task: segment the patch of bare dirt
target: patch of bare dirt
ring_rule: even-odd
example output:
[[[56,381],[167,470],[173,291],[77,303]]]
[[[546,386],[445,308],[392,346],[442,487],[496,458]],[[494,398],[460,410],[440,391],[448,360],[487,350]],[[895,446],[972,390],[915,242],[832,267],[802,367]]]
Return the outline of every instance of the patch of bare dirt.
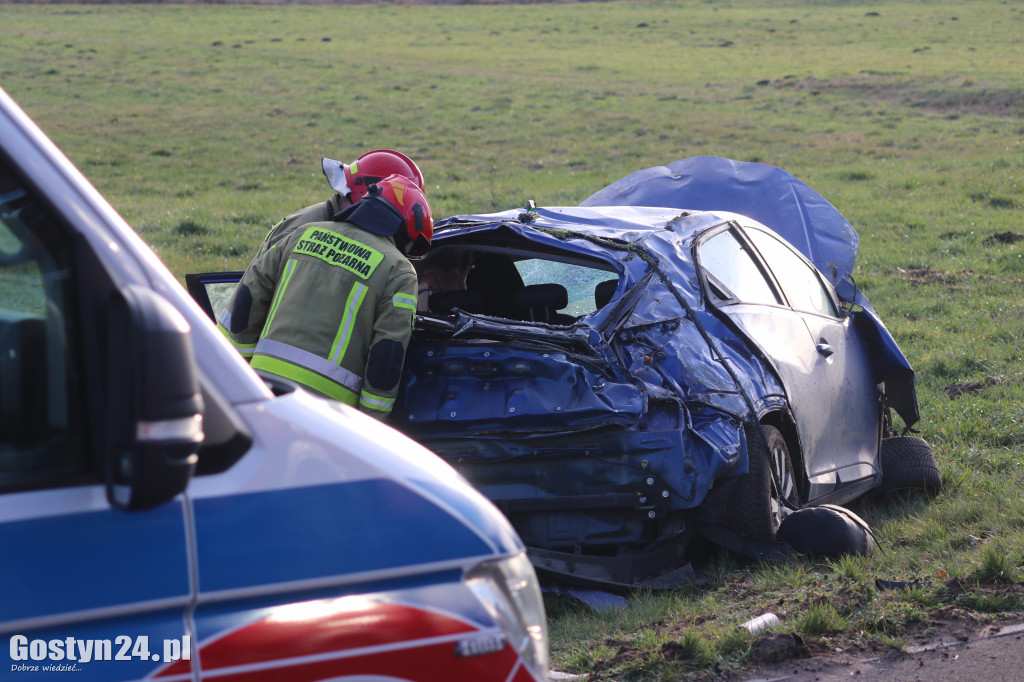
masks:
[[[753,648],[750,668],[729,678],[734,681],[763,682],[767,680],[785,680],[789,682],[836,682],[846,680],[901,682],[934,680],[941,682],[953,679],[982,679],[963,676],[968,669],[961,671],[958,678],[935,674],[946,671],[936,668],[944,662],[952,662],[984,643],[996,647],[995,652],[1008,652],[1007,660],[1002,662],[1004,672],[985,679],[1014,679],[1019,664],[1013,660],[1021,646],[1021,634],[1004,638],[999,636],[1005,628],[1020,628],[1020,617],[983,623],[963,614],[956,607],[946,606],[933,613],[927,623],[922,623],[917,634],[908,632],[906,650],[853,646],[839,649],[812,643],[807,646],[809,657],[796,656],[759,661],[753,658]],[[783,644],[781,651],[799,652],[800,648],[788,649]],[[985,658],[991,658],[993,653],[985,649]],[[775,645],[764,644],[770,652]],[[1014,672],[1007,678],[1006,669]]]
[[[1002,378],[997,376],[986,376],[979,382],[954,383],[941,387],[940,390],[946,393],[950,399],[954,399],[964,395],[968,395],[977,393],[989,387],[1002,383]]]
[[[892,273],[901,278],[906,280],[913,285],[921,285],[934,284],[951,285],[956,283],[963,278],[972,275],[972,271],[966,269],[953,273],[940,271],[932,268],[923,267],[921,268],[896,268]]]
[[[812,654],[810,649],[801,636],[795,633],[785,633],[774,632],[757,637],[751,646],[750,659],[754,664],[780,663],[797,659],[811,658]]]
[[[604,644],[610,648],[615,647],[617,652],[611,657],[605,661],[597,663],[594,667],[593,673],[599,673],[619,666],[625,663],[631,663],[636,661],[647,654],[626,641],[615,639],[606,639]]]
[[[684,647],[682,643],[678,641],[669,641],[662,645],[660,649],[660,655],[667,660],[675,662],[686,663],[694,658],[692,652]]]
[[[1010,231],[994,234],[984,239],[982,243],[986,245],[1001,244],[1013,244],[1022,240],[1024,240],[1024,235]]]
[[[826,92],[836,92],[845,93],[864,101],[903,105],[933,113],[949,115],[966,114],[978,114],[1008,117],[1018,117],[1024,114],[1024,89],[989,86],[978,84],[966,78],[946,83],[927,84],[915,82],[909,83],[884,73],[870,72],[863,75],[830,79],[800,78],[794,75],[787,75],[780,78],[760,80],[757,85],[792,89],[816,95]],[[928,47],[918,47],[915,52],[927,51]]]

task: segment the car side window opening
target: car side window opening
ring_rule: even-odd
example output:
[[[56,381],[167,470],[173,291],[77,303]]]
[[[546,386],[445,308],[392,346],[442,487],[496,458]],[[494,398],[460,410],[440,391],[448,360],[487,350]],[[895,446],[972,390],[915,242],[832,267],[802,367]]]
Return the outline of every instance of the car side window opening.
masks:
[[[232,294],[237,286],[236,282],[219,282],[206,285],[207,294],[210,300],[214,314],[214,320],[219,319],[225,308],[226,308]]]
[[[699,262],[704,271],[718,281],[711,284],[725,286],[724,298],[730,298],[742,303],[777,305],[781,302],[758,264],[753,258],[745,246],[730,229],[716,234],[702,243],[699,248]]]
[[[789,247],[774,236],[760,230],[747,228],[745,232],[768,264],[792,307],[798,311],[814,313],[831,317],[838,317],[836,309],[831,296],[823,284],[815,269]]]
[[[45,208],[21,182],[1,164],[5,162],[0,158],[0,333],[0,491],[60,484],[88,468],[74,369],[69,310],[73,301],[72,242]]]

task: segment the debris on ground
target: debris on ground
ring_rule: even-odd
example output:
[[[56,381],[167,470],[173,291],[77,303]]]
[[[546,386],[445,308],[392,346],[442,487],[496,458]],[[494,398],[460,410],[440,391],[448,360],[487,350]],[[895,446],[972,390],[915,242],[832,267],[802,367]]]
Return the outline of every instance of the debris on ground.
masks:
[[[792,550],[814,558],[836,559],[846,555],[868,555],[877,548],[877,542],[868,525],[858,516],[848,509],[834,505],[819,505],[798,510],[789,514],[781,523],[778,532],[779,539],[785,542]]]
[[[947,285],[956,283],[962,277],[974,274],[967,269],[954,273],[940,271],[933,268],[925,267],[919,268],[896,268],[894,274],[906,280],[912,285],[943,284]]]

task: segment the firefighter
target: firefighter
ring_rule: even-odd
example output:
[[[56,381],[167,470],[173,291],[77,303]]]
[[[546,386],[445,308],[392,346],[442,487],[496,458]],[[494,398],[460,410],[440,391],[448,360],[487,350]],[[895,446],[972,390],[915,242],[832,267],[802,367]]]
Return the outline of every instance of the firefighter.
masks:
[[[326,201],[305,208],[281,220],[271,229],[257,253],[257,258],[270,248],[284,239],[297,227],[313,222],[333,220],[334,216],[353,205],[366,195],[369,186],[392,174],[402,175],[413,181],[420,190],[424,192],[424,182],[422,174],[416,163],[407,156],[394,150],[378,149],[363,154],[349,165],[327,158],[322,158],[321,165],[323,172],[335,194]]]
[[[218,323],[255,369],[302,385],[314,392],[360,408],[378,419],[386,420],[393,407],[416,311],[417,276],[410,260],[424,256],[434,232],[430,206],[415,181],[397,174],[367,185],[365,197],[328,219],[294,226],[290,233],[256,258],[244,274]]]

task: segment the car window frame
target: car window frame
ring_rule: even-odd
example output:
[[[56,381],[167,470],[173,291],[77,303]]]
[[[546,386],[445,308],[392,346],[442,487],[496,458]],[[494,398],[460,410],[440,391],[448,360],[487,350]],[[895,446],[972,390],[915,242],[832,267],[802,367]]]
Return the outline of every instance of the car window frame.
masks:
[[[608,279],[614,277],[621,282],[626,276],[626,269],[613,256],[604,253],[586,252],[578,249],[549,245],[518,233],[510,237],[500,232],[485,231],[472,233],[451,238],[434,240],[433,248],[446,247],[473,254],[475,260],[478,254],[498,254],[509,257],[520,276],[519,263],[525,260],[546,261],[608,273]],[[429,319],[439,316],[429,311],[417,311],[417,318]],[[600,309],[596,309],[575,317],[581,319],[594,315]],[[566,285],[561,281],[548,278],[545,282]],[[465,313],[470,316],[479,315],[490,317],[490,313]]]
[[[54,275],[41,271],[47,311],[59,314],[59,330],[63,347],[63,379],[60,383],[65,394],[61,399],[66,406],[67,440],[64,447],[72,449],[74,457],[66,461],[74,467],[64,466],[33,471],[29,469],[10,471],[0,483],[0,496],[32,490],[43,490],[97,483],[102,480],[101,466],[96,456],[95,439],[98,431],[94,423],[98,416],[95,405],[96,397],[90,390],[97,378],[93,363],[87,362],[84,348],[92,342],[91,326],[82,323],[88,317],[83,303],[91,286],[82,286],[95,273],[90,259],[83,255],[82,245],[74,228],[70,226],[48,197],[11,157],[0,149],[0,173],[9,185],[24,193],[34,216],[24,226],[37,248],[42,249],[57,268],[54,274],[67,270],[67,282],[58,283]],[[45,219],[47,234],[41,236],[35,228],[41,218]],[[52,298],[46,291],[47,286],[53,286],[60,299]],[[54,244],[60,245],[60,253],[54,250]],[[51,325],[47,324],[47,332],[53,331]]]
[[[838,296],[831,284],[824,277],[818,268],[803,254],[786,240],[766,227],[738,224],[738,228],[754,253],[756,259],[760,261],[762,269],[768,272],[783,299],[791,310],[800,314],[806,314],[833,320],[844,320],[844,309]],[[805,265],[817,280],[826,293],[836,314],[829,315],[816,311],[798,308],[792,304],[774,273],[770,263],[757,247],[753,239],[747,235],[747,229],[758,231],[775,240],[794,255],[801,262]]]
[[[735,305],[754,305],[792,309],[773,273],[767,267],[763,258],[735,221],[729,221],[709,229],[696,240],[693,249],[694,262],[704,295],[715,307],[725,307]],[[705,244],[724,232],[730,232],[739,243],[742,249],[746,252],[776,298],[776,303],[745,301],[739,298],[713,273],[704,265],[701,252]],[[730,294],[728,298],[723,298],[717,292]]]

